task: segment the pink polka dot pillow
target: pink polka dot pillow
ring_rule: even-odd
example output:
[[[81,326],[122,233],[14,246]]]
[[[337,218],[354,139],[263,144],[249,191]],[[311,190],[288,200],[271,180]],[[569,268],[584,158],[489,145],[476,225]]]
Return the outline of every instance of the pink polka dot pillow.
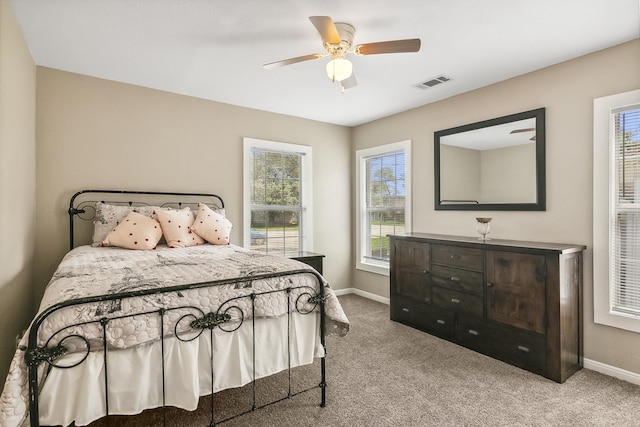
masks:
[[[107,236],[103,243],[104,246],[116,246],[129,249],[138,249],[142,250],[155,249],[162,235],[162,230],[159,222],[154,219],[136,212],[130,212]]]
[[[157,219],[161,226],[162,231],[168,246],[172,248],[193,246],[202,244],[206,241],[191,230],[195,218],[189,206],[179,210],[158,209],[154,212]]]
[[[152,213],[156,208],[152,206],[141,206],[115,205],[102,202],[97,202],[95,207],[94,230],[92,246],[104,246],[103,241],[107,236],[130,212],[134,211],[152,218]]]
[[[198,213],[191,229],[194,232],[208,242],[215,245],[226,245],[230,243],[230,234],[232,227],[232,223],[222,215],[216,212],[203,203],[198,203]]]

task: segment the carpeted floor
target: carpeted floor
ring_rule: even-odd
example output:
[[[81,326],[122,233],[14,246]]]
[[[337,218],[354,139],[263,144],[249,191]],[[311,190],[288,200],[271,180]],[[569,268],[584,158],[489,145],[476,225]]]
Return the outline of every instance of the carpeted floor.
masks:
[[[339,297],[351,322],[351,331],[345,338],[329,337],[327,341],[327,406],[320,409],[320,390],[316,389],[228,421],[223,426],[458,426],[640,426],[640,387],[585,369],[581,370],[562,384],[557,383],[389,320],[389,306],[354,295],[346,295]],[[165,415],[168,426],[185,427],[209,425],[211,398],[202,398],[200,410],[193,413],[169,409],[164,416],[159,410],[145,412],[141,416],[126,418],[114,417],[91,424],[96,427],[161,425]],[[252,387],[215,394],[213,403],[217,411],[216,420],[236,411],[251,409]],[[287,393],[287,378],[286,374],[265,379],[257,384],[258,405]],[[292,376],[295,391],[317,384],[319,380],[319,364],[295,370]]]

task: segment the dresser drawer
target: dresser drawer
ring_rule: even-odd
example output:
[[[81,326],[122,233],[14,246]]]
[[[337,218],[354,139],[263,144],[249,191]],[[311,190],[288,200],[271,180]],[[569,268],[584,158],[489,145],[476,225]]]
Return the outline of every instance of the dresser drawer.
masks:
[[[463,268],[482,272],[484,269],[484,254],[483,250],[470,248],[444,245],[437,245],[433,244],[431,249],[432,262],[434,263]]]
[[[433,265],[431,272],[432,284],[434,285],[481,294],[483,293],[483,273],[479,272],[465,270],[439,265]]]
[[[433,287],[432,290],[432,299],[434,303],[446,308],[461,312],[467,313],[479,316],[483,316],[483,297],[445,288]]]
[[[421,304],[400,296],[394,296],[391,301],[391,319],[398,322],[409,325],[426,332],[448,339],[454,339],[454,313],[450,311],[429,305]]]
[[[480,319],[471,318],[466,316],[459,316],[456,334],[458,341],[465,346],[527,370],[537,373],[544,373],[546,369],[546,342],[545,337],[490,323]]]

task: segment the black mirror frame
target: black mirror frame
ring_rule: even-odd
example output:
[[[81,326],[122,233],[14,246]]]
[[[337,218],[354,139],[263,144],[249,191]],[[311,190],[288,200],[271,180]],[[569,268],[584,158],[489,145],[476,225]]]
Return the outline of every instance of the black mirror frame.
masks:
[[[505,116],[434,132],[434,171],[435,177],[434,184],[435,210],[508,211],[546,211],[546,202],[545,139],[545,108],[537,109]],[[441,204],[440,189],[440,138],[449,135],[492,126],[531,118],[536,118],[536,203],[496,203],[474,204]]]

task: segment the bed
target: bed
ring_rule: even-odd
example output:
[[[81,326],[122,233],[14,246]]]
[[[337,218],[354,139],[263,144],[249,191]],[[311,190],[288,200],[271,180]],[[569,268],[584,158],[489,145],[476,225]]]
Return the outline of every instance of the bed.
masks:
[[[96,190],[81,190],[72,196],[69,205],[70,250],[64,257],[47,286],[37,314],[16,350],[0,401],[0,426],[85,425],[109,415],[136,415],[148,409],[172,407],[195,411],[201,397],[254,383],[260,379],[319,361],[318,383],[308,388],[293,391],[290,383],[284,398],[319,388],[321,406],[326,406],[326,359],[325,338],[327,334],[346,335],[350,325],[333,290],[316,270],[298,261],[238,247],[229,243],[230,223],[226,218],[222,198],[213,194]],[[250,409],[221,419],[211,403],[208,425],[215,425],[283,399],[257,405],[254,391]]]

